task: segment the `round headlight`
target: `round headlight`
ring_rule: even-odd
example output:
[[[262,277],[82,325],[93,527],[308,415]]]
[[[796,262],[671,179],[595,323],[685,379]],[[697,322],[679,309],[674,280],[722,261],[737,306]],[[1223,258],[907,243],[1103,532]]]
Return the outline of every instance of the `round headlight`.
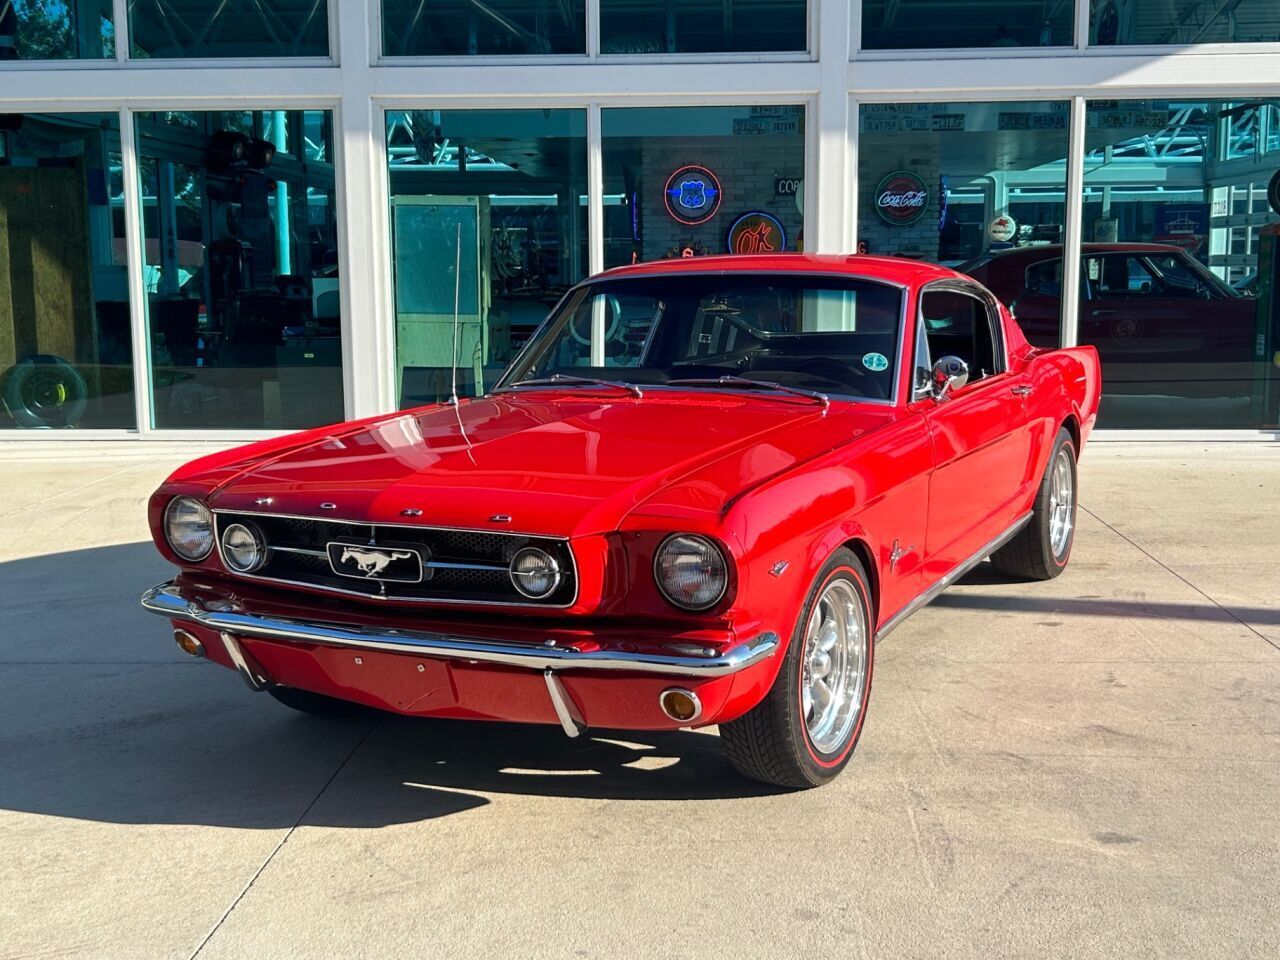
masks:
[[[555,558],[546,552],[536,547],[525,547],[514,555],[510,563],[510,574],[513,585],[522,595],[534,599],[541,599],[550,595],[561,584],[561,569]]]
[[[673,535],[663,542],[655,558],[655,579],[662,593],[672,604],[687,610],[704,610],[714,605],[723,597],[728,585],[728,570],[724,555],[710,539],[695,535]]]
[[[233,523],[226,527],[221,536],[222,556],[225,563],[232,571],[245,574],[254,572],[263,566],[267,559],[268,552],[264,538],[256,526],[243,523]]]
[[[190,497],[177,497],[170,502],[166,509],[164,523],[166,537],[170,546],[182,559],[192,562],[198,562],[206,558],[212,550],[214,543],[212,515],[208,507],[201,501]]]

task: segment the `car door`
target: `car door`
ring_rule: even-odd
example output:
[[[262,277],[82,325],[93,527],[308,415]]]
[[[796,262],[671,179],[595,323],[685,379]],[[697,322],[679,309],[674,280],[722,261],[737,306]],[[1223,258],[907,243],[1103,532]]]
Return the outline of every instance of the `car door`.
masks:
[[[927,390],[919,391],[911,407],[923,413],[929,426],[934,450],[934,469],[929,488],[930,505],[926,539],[928,575],[939,576],[974,553],[1009,527],[1025,505],[1031,473],[1032,439],[1027,419],[1025,397],[1031,386],[1023,373],[1009,370],[998,309],[987,293],[977,286],[950,280],[927,285],[920,294],[917,322],[923,326],[923,338],[933,363],[942,356],[957,356],[969,366],[970,380],[938,401]]]

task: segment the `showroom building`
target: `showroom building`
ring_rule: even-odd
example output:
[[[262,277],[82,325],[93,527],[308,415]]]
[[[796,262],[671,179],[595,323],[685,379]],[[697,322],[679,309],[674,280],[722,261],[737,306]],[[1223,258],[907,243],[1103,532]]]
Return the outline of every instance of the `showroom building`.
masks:
[[[1033,343],[1094,343],[1104,359],[1103,429],[1122,431],[1275,431],[1280,420],[1280,226],[1267,189],[1280,164],[1280,1],[1254,0],[327,0],[0,0],[0,437],[241,439],[390,411],[447,397],[457,295],[459,383],[467,394],[483,393],[567,287],[601,269],[648,259],[773,250],[889,254],[936,260],[970,272],[1013,307]]]

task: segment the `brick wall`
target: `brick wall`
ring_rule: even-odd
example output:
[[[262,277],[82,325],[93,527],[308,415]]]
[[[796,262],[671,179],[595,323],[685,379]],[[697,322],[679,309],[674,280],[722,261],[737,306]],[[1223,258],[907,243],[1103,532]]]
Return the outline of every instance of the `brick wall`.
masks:
[[[938,221],[940,209],[939,177],[941,172],[937,154],[914,155],[895,145],[896,136],[878,137],[864,134],[860,145],[858,171],[859,208],[858,213],[858,239],[867,244],[869,254],[904,253],[936,261],[938,252]],[[876,187],[884,176],[899,170],[909,171],[920,177],[928,187],[929,195],[925,211],[919,219],[907,226],[891,225],[882,220],[876,210]]]
[[[787,234],[787,250],[796,250],[803,224],[794,196],[775,196],[775,177],[802,178],[804,174],[804,144],[802,136],[749,136],[698,138],[647,138],[644,143],[640,179],[643,259],[658,259],[675,247],[699,241],[710,254],[727,252],[727,232],[742,213],[761,210],[779,219]],[[663,191],[670,174],[685,164],[699,164],[712,170],[721,182],[723,194],[720,209],[707,223],[691,227],[675,221],[665,209]]]

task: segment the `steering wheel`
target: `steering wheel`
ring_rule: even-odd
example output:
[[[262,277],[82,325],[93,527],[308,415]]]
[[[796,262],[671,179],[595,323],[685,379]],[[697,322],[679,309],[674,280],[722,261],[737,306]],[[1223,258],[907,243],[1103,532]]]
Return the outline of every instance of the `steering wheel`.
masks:
[[[612,321],[607,328],[604,338],[606,341],[614,339],[617,333],[620,322],[621,312],[620,302],[615,295],[605,295],[606,303],[605,308],[611,313]],[[591,343],[590,330],[585,338],[578,330],[578,321],[579,317],[575,317],[569,324],[569,331],[574,340],[584,346],[590,347]],[[593,301],[591,309],[587,314],[588,320],[592,318],[595,308]]]
[[[850,373],[858,378],[858,384],[855,388],[866,397],[876,399],[886,399],[886,394],[878,380],[870,374],[851,365],[828,357],[817,357],[797,365],[796,372],[808,374],[826,379],[838,384],[848,384]]]

